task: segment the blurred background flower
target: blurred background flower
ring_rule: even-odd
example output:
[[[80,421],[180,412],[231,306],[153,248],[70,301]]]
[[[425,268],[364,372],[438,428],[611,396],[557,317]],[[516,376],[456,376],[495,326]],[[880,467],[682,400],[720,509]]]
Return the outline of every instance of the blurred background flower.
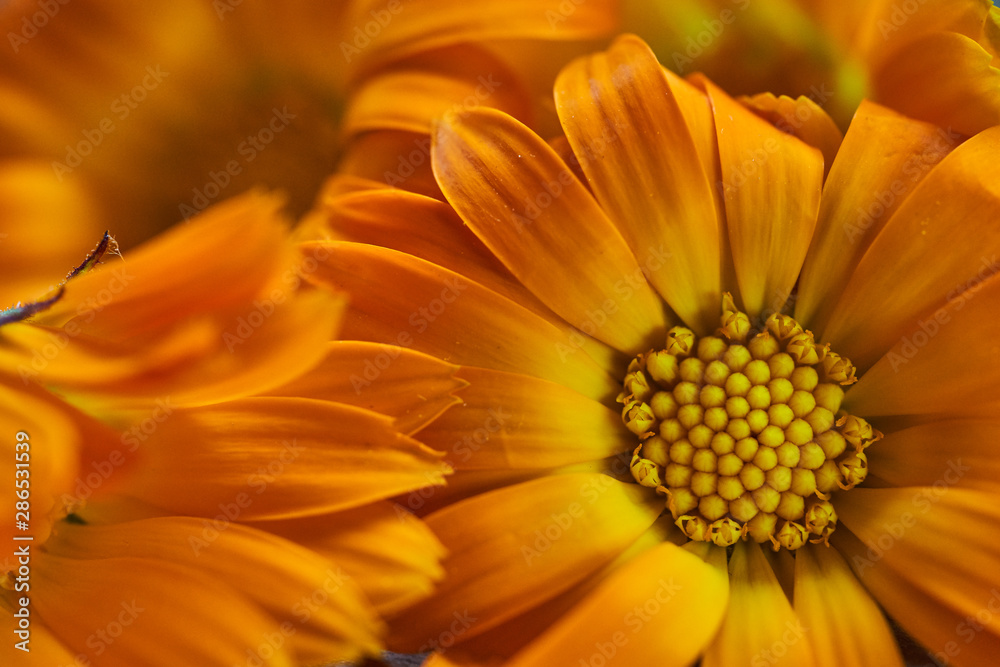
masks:
[[[119,258],[108,236],[82,265],[40,302],[5,311],[0,329],[0,421],[6,434],[0,466],[6,479],[28,479],[28,486],[4,485],[3,504],[26,503],[25,515],[5,514],[0,535],[6,543],[30,548],[26,561],[7,553],[0,571],[0,617],[8,634],[20,626],[16,613],[28,608],[32,652],[58,664],[147,665],[206,664],[300,664],[378,656],[385,628],[379,614],[393,613],[427,594],[440,574],[438,541],[418,520],[397,514],[386,498],[417,488],[440,484],[448,470],[440,455],[408,436],[457,400],[450,393],[463,385],[452,366],[404,350],[392,352],[396,365],[372,378],[366,366],[388,354],[383,345],[329,342],[338,328],[343,298],[302,282],[319,260],[299,255],[278,197],[252,193],[222,203]],[[356,389],[351,378],[366,376],[365,382],[404,387],[407,373],[438,381],[419,398],[406,391],[384,391],[379,401]],[[10,640],[3,643],[4,664],[16,664],[21,655]]]
[[[734,96],[769,92],[777,95],[808,96],[823,107],[844,130],[862,99],[870,99],[913,117],[970,135],[1000,122],[1000,72],[996,60],[1000,46],[1000,11],[987,0],[871,0],[840,2],[824,0],[674,0],[670,2],[624,0],[625,29],[644,37],[665,66],[682,75],[701,71]]]
[[[308,209],[321,183],[352,150],[370,154],[373,142],[391,151],[385,167],[396,171],[436,115],[453,106],[490,104],[530,121],[520,77],[498,55],[524,42],[581,42],[609,34],[615,27],[611,0],[543,5],[527,0],[475,3],[452,0],[357,0],[323,3],[238,1],[233,0],[130,3],[119,0],[75,0],[71,2],[16,0],[0,8],[0,27],[6,45],[0,52],[0,158],[31,160],[32,168],[47,167],[52,189],[81,187],[91,199],[103,227],[112,229],[124,249],[207,206],[257,185],[282,189],[293,216]],[[83,226],[84,219],[64,223]]]

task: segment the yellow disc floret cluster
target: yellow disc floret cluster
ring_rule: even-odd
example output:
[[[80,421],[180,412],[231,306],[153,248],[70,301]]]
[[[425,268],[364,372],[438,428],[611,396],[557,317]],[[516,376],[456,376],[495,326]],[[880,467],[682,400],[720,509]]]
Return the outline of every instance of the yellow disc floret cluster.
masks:
[[[665,348],[638,355],[630,364],[620,397],[624,424],[641,441],[632,456],[631,471],[636,481],[661,493],[677,525],[690,538],[729,547],[742,537],[794,551],[809,541],[826,543],[838,523],[831,497],[835,491],[848,490],[864,480],[867,472],[866,447],[883,436],[867,422],[840,410],[845,386],[857,381],[852,363],[816,342],[812,334],[787,315],[773,314],[759,332],[752,329],[748,315],[737,310],[730,294],[724,295],[722,325],[715,335],[699,338],[689,329],[674,326],[667,334]]]

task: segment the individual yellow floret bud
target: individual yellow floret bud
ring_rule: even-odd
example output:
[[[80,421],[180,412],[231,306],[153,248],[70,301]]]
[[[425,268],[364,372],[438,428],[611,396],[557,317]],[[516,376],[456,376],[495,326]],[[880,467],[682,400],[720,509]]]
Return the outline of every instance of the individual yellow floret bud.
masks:
[[[669,386],[676,382],[679,375],[680,363],[676,356],[665,351],[661,350],[652,352],[646,356],[646,370],[651,378],[663,386]]]
[[[690,329],[680,326],[674,326],[667,333],[665,347],[667,353],[680,357],[686,357],[690,354],[695,343],[695,335]]]
[[[725,517],[715,521],[710,524],[708,535],[711,542],[720,547],[729,547],[736,543],[742,536],[742,527],[735,521]]]
[[[822,364],[827,381],[843,385],[849,385],[857,382],[856,371],[856,367],[852,364],[850,360],[833,352],[828,352]]]
[[[633,399],[627,402],[624,407],[622,415],[625,426],[633,433],[637,435],[642,435],[650,431],[656,420],[649,405]]]

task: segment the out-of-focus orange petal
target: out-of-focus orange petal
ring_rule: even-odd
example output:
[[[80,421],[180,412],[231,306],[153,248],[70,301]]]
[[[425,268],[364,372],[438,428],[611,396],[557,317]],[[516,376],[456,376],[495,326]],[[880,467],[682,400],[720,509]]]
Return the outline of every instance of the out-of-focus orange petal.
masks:
[[[297,519],[256,523],[257,527],[301,544],[333,561],[360,589],[381,615],[392,615],[431,593],[435,582],[444,575],[438,560],[445,554],[437,539],[425,525],[397,503],[380,502],[334,514]]]
[[[84,493],[88,496],[114,488],[132,465],[125,455],[117,433],[32,384],[17,388],[14,380],[0,383],[0,428],[7,434],[0,449],[3,458],[0,467],[7,480],[0,496],[9,510],[0,523],[0,538],[10,544],[12,536],[32,536],[35,541],[42,542],[47,538],[53,521],[61,518],[70,495]],[[17,502],[24,502],[28,508],[22,516],[17,516]],[[25,522],[26,528],[15,530],[18,519]]]
[[[461,636],[469,639],[555,596],[610,561],[644,532],[662,510],[662,503],[636,484],[624,484],[604,475],[574,474],[550,476],[477,496],[438,511],[424,519],[449,551],[444,566],[448,575],[433,596],[392,621],[390,647],[423,650],[434,646],[443,630],[458,635],[456,620],[461,624]]]
[[[972,135],[1000,122],[1000,71],[992,62],[993,56],[971,38],[955,33],[939,33],[925,35],[893,55],[881,74],[875,78],[874,85],[878,99],[908,115],[940,125],[966,135]],[[930,94],[920,83],[927,80],[934,81],[934,93]]]
[[[317,399],[356,406],[392,417],[396,428],[407,434],[411,434],[431,422],[449,407],[463,402],[453,394],[468,383],[454,377],[458,367],[424,354],[400,347],[355,341],[335,341],[328,344],[329,353],[319,365],[291,382],[268,392],[268,395]]]
[[[457,469],[524,468],[549,468],[605,458],[634,448],[634,437],[623,428],[620,415],[602,404],[561,385],[524,375],[476,368],[463,368],[458,376],[470,384],[459,393],[463,405],[451,409],[419,434],[420,441],[446,453],[446,461]]]
[[[3,279],[0,283],[0,310],[21,301],[29,302],[46,294],[80,263],[99,240],[105,229],[99,225],[93,203],[77,182],[59,184],[53,181],[50,166],[42,162],[30,161],[11,161],[0,164],[0,264],[3,268]]]
[[[650,335],[666,329],[660,300],[648,283],[632,252],[582,184],[549,146],[516,120],[487,108],[461,114],[449,114],[437,127],[433,149],[434,172],[445,195],[469,227],[515,276],[545,304],[580,330],[620,350],[633,350],[650,342]]]
[[[381,626],[356,583],[333,563],[309,550],[269,533],[231,522],[240,518],[223,516],[212,521],[197,518],[165,517],[105,525],[63,524],[48,550],[78,560],[97,560],[123,557],[165,561],[197,570],[230,586],[271,616],[275,625],[296,628],[296,633],[287,632],[285,640],[291,647],[290,653],[307,662],[334,657],[357,656],[361,650],[376,652]],[[326,655],[316,653],[316,638],[325,643]]]
[[[366,179],[439,199],[444,199],[430,167],[431,139],[427,134],[394,130],[382,130],[362,134],[352,139],[343,147],[338,168],[339,174]]]
[[[528,123],[531,119],[530,102],[515,74],[490,53],[466,44],[419,55],[377,73],[364,81],[352,94],[342,123],[345,135],[374,130],[396,130],[429,134],[433,120],[450,110],[464,112],[482,104],[499,109]]]
[[[36,622],[44,623],[69,650],[92,661],[99,657],[102,665],[113,667],[133,667],[138,664],[165,667],[181,664],[236,664],[247,660],[246,647],[256,648],[267,643],[266,635],[276,630],[274,622],[234,589],[196,568],[163,561],[131,557],[79,560],[36,551],[33,562],[31,603]],[[272,665],[289,667],[293,664],[287,645],[273,650]]]
[[[391,418],[358,408],[308,398],[246,398],[216,406],[170,411],[168,406],[150,418],[152,434],[136,427],[122,438],[136,449],[141,447],[147,459],[124,492],[175,513],[213,516],[235,503],[243,520],[288,518],[312,515],[358,506],[416,488],[443,483],[442,475],[448,470],[438,454],[395,430]]]
[[[837,552],[824,546],[808,546],[795,553],[794,608],[809,634],[817,667],[838,667],[845,664],[875,664],[890,667],[903,667],[903,661],[891,629],[878,606]]]
[[[314,247],[328,252],[328,259],[309,278],[349,294],[352,303],[344,321],[342,337],[411,347],[453,363],[528,374],[560,383],[601,401],[618,392],[618,384],[564,332],[515,303],[462,276],[414,257],[382,248],[351,243],[316,243]],[[470,323],[475,323],[475,330],[470,332]]]
[[[422,2],[417,10],[405,3],[382,0],[354,0],[344,18],[337,43],[347,62],[356,61],[351,67],[399,58],[412,53],[450,44],[501,39],[521,39],[572,40],[604,36],[615,28],[614,3],[610,0],[591,0],[582,4],[560,5],[541,5],[533,0],[515,0],[474,4],[461,0],[431,0]]]
[[[596,656],[630,665],[651,664],[667,666],[691,664],[707,645],[725,614],[728,585],[725,576],[697,557],[670,543],[664,543],[648,551],[621,567],[539,638],[506,663],[510,667],[544,667],[557,664],[590,664]]]
[[[634,35],[619,38],[609,51],[576,60],[562,71],[555,86],[556,106],[567,137],[597,199],[628,242],[648,278],[683,321],[700,331],[709,331],[717,325],[720,290],[718,213],[711,190],[710,175],[705,172],[678,100],[677,89],[689,86],[675,76],[665,74],[648,47]]]
[[[875,103],[864,101],[860,106],[845,137],[824,187],[817,226],[799,281],[798,296],[795,305],[795,318],[820,334],[856,266],[885,224],[933,167],[941,161],[957,144],[945,131],[932,125],[909,119]]]
[[[721,160],[723,189],[730,242],[743,304],[751,318],[779,310],[791,293],[805,257],[818,214],[823,173],[822,155],[820,151],[781,131],[760,118],[709,82],[708,89],[714,112]]]

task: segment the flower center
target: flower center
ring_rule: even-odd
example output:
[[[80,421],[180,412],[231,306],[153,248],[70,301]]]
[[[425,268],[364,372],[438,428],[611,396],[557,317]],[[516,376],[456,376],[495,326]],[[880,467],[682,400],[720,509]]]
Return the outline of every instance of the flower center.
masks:
[[[866,448],[883,436],[866,421],[841,410],[843,387],[856,381],[854,364],[816,342],[812,334],[787,315],[770,315],[761,331],[752,329],[748,315],[737,310],[730,294],[723,297],[721,325],[714,336],[698,338],[689,328],[673,327],[667,334],[665,348],[638,355],[629,365],[620,397],[624,425],[640,439],[629,466],[636,481],[666,496],[665,504],[680,529],[692,540],[709,541],[726,548],[747,535],[759,543],[770,542],[774,549],[798,549],[808,541],[826,543],[837,525],[837,515],[830,498],[835,491],[850,490],[867,476]]]

